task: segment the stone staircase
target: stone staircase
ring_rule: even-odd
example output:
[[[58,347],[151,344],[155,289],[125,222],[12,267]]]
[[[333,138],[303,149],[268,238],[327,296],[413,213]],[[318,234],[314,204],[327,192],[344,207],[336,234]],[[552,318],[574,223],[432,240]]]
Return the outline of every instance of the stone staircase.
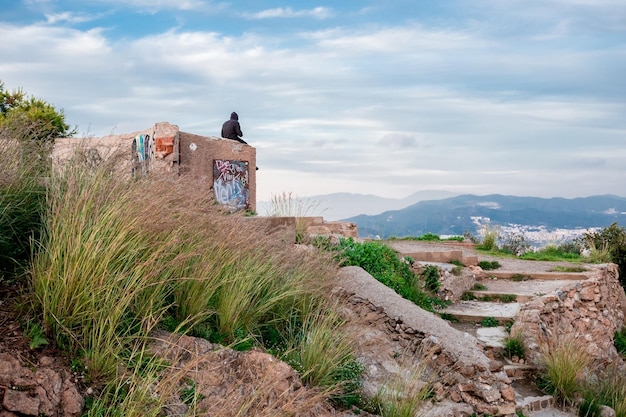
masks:
[[[507,329],[517,318],[524,304],[532,302],[535,298],[558,293],[563,288],[577,282],[581,282],[589,278],[585,272],[558,272],[542,270],[530,270],[517,261],[517,266],[506,266],[497,270],[483,271],[476,269],[476,282],[483,284],[475,289],[470,288],[464,291],[464,295],[440,312],[443,318],[448,319],[451,326],[476,337],[489,357],[503,363],[503,369],[512,381],[516,394],[516,407],[526,416],[563,416],[576,415],[555,408],[553,398],[538,391],[529,378],[536,371],[535,367],[523,361],[514,362],[504,356],[503,351],[509,333]],[[465,266],[478,264],[478,257],[466,251],[458,251],[442,249],[438,252],[431,249],[422,252],[412,251],[408,253],[400,251],[400,256],[408,256],[421,265],[437,263],[442,271],[449,271],[453,265],[446,262],[461,261]],[[486,323],[494,327],[485,327]],[[536,261],[525,261],[530,264]]]

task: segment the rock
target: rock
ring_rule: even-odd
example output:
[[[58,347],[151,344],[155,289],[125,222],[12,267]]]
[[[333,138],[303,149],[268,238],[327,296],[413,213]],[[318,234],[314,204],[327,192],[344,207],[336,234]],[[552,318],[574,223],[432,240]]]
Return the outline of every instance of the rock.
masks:
[[[0,385],[5,386],[2,404],[4,409],[16,414],[27,416],[76,417],[81,415],[84,404],[84,400],[74,383],[70,380],[71,374],[60,365],[56,364],[54,358],[44,356],[38,360],[39,367],[33,371],[28,364],[23,364],[16,358],[3,352],[0,356]]]
[[[616,417],[616,412],[611,408],[607,406],[603,405],[599,407],[600,410],[599,417]]]
[[[10,389],[5,391],[3,401],[2,403],[3,407],[10,411],[27,416],[38,416],[39,414],[40,399],[36,396],[32,396],[29,392]]]

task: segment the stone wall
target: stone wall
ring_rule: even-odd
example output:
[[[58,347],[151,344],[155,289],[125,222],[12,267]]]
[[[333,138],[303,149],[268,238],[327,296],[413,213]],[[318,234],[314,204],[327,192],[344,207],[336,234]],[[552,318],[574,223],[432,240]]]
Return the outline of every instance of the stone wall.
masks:
[[[624,291],[618,280],[618,270],[616,264],[606,264],[587,273],[588,279],[565,286],[554,294],[541,296],[521,305],[520,311],[511,330],[512,335],[521,332],[527,349],[526,356],[535,363],[540,359],[541,346],[558,341],[579,341],[594,358],[599,365],[618,362],[622,362],[613,343],[614,332],[624,326]]]

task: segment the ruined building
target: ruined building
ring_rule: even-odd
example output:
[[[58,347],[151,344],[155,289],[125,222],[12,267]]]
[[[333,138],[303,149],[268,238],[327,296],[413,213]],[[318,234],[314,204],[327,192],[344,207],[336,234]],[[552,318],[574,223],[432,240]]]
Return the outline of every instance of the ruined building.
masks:
[[[127,134],[111,135],[99,138],[67,138],[57,139],[52,157],[55,165],[74,157],[76,149],[81,148],[87,163],[96,164],[114,155],[129,156],[120,158],[120,172],[130,175],[146,175],[151,172],[160,172],[167,175],[178,176],[191,176],[197,180],[200,187],[205,187],[208,192],[213,192],[217,201],[233,209],[256,211],[256,148],[225,138],[202,136],[180,131],[178,126],[164,121],[144,130]]]

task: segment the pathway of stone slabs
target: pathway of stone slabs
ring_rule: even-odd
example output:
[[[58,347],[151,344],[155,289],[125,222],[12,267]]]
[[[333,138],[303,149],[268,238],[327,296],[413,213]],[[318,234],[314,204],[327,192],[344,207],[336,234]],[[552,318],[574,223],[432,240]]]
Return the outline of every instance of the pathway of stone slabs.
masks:
[[[485,271],[490,277],[479,280],[487,289],[472,291],[476,297],[507,295],[515,295],[515,302],[507,303],[488,301],[461,301],[440,311],[449,314],[459,319],[460,323],[450,323],[453,327],[474,335],[485,347],[501,348],[508,335],[503,324],[514,319],[520,310],[520,304],[530,301],[535,297],[555,292],[579,280],[587,279],[584,273],[573,273],[551,272],[556,264],[567,265],[566,263],[511,260],[499,259],[503,267],[497,271]],[[517,403],[522,406],[526,403],[542,403],[548,401],[549,405],[542,406],[535,411],[529,411],[524,414],[528,417],[572,417],[577,415],[574,411],[557,409],[552,404],[553,398],[537,392],[519,392],[524,390],[529,391],[528,387],[519,386],[515,388],[518,393]],[[450,246],[417,244],[410,242],[394,242],[389,245],[401,253],[409,253],[413,255],[423,250],[433,251],[448,250]],[[500,325],[495,327],[483,327],[478,323],[489,317],[496,319]],[[420,261],[424,264],[436,264],[446,271],[454,266],[443,263]],[[477,253],[466,246],[462,248],[465,255]],[[522,275],[527,278],[523,281],[516,281],[512,279],[515,275]],[[492,257],[483,257],[489,260],[498,260]],[[419,255],[416,259],[419,263]]]

